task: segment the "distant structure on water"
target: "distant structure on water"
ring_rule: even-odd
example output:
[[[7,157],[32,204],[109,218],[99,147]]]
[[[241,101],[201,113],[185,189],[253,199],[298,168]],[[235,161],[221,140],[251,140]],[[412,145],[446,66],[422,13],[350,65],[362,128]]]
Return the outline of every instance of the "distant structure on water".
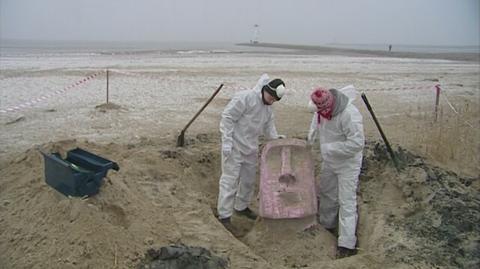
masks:
[[[252,44],[258,44],[259,42],[259,26],[258,24],[254,24],[254,28],[252,40],[251,38],[250,43]]]

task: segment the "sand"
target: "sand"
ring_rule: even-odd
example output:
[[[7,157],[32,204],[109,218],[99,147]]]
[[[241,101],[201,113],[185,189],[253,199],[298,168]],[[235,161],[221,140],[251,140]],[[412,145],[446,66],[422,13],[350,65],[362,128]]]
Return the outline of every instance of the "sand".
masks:
[[[1,110],[63,88],[93,73],[109,67],[109,104],[105,104],[105,73],[100,73],[95,79],[19,111],[0,114],[0,268],[133,268],[139,265],[148,249],[177,244],[202,247],[228,262],[230,268],[471,268],[479,265],[479,149],[479,63],[436,59],[402,58],[263,52],[186,53],[102,54],[21,55],[3,56],[0,76]],[[377,130],[360,99],[355,101],[364,116],[367,144],[359,194],[359,254],[350,258],[334,260],[335,239],[319,225],[303,231],[297,223],[263,220],[251,221],[235,215],[233,222],[241,232],[236,239],[214,218],[220,173],[218,124],[221,111],[234,92],[252,86],[263,72],[285,79],[291,93],[274,107],[278,132],[290,137],[305,138],[312,115],[306,110],[306,97],[314,86],[341,87],[351,84],[365,91],[394,149],[402,156],[403,171],[399,172],[391,165]],[[84,199],[63,196],[44,183],[43,160],[37,149],[62,152],[78,146],[118,162],[121,171],[110,171],[98,195]],[[176,148],[175,143],[180,130],[221,83],[226,84],[221,92],[187,131],[185,148]],[[434,113],[435,92],[433,86],[439,83],[447,99],[441,98],[437,122]],[[422,87],[422,89],[390,90],[396,87]],[[320,164],[317,158],[315,171],[318,176]]]
[[[395,51],[384,51],[369,49],[354,49],[342,48],[331,46],[296,45],[294,44],[264,43],[242,43],[238,45],[260,48],[268,48],[285,49],[297,51],[306,54],[338,55],[358,56],[383,57],[406,58],[429,59],[439,59],[461,61],[478,62],[480,59],[480,54],[472,52],[419,52]]]

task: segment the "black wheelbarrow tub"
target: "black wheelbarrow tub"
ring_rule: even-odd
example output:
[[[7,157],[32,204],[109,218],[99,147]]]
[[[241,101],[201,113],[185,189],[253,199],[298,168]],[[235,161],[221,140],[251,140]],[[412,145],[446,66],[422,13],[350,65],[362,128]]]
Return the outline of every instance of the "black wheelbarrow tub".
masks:
[[[109,169],[120,170],[116,163],[86,151],[79,148],[67,152],[67,159],[62,159],[59,153],[48,154],[43,152],[45,167],[45,177],[46,183],[65,195],[69,196],[91,196],[98,193],[100,187],[103,179],[106,175]]]

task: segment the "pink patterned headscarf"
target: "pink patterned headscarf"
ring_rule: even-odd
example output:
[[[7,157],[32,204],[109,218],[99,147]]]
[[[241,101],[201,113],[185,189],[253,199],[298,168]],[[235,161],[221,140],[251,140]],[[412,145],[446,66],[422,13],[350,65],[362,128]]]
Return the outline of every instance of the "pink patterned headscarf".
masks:
[[[328,120],[332,119],[332,114],[335,102],[335,99],[332,93],[328,90],[324,88],[320,87],[315,89],[311,96],[310,96],[312,101],[317,107],[319,116],[318,117],[318,123],[320,123],[320,115]]]

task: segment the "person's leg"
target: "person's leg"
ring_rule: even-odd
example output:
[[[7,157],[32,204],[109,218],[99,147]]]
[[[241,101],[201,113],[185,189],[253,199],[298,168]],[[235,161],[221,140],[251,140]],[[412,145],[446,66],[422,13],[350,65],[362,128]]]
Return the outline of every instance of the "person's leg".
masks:
[[[251,201],[254,191],[256,177],[257,161],[257,153],[246,156],[243,156],[243,162],[240,168],[240,177],[238,185],[238,190],[236,196],[234,208],[235,210],[240,211],[244,210],[247,208]]]
[[[219,218],[220,219],[230,218],[233,213],[233,208],[235,197],[238,187],[238,180],[240,173],[240,167],[242,162],[241,155],[238,151],[234,150],[230,154],[227,159],[222,156],[222,174],[219,181],[219,191],[217,207]]]
[[[338,177],[339,199],[339,231],[338,246],[350,249],[354,249],[356,244],[357,237],[356,236],[356,229],[358,216],[357,209],[357,197],[356,192],[357,192],[359,169],[348,169],[340,172]]]
[[[318,220],[321,225],[327,229],[332,229],[336,228],[338,216],[338,184],[337,177],[335,174],[328,166],[322,165],[322,169],[320,175],[320,179],[318,192],[319,208],[319,216]]]

